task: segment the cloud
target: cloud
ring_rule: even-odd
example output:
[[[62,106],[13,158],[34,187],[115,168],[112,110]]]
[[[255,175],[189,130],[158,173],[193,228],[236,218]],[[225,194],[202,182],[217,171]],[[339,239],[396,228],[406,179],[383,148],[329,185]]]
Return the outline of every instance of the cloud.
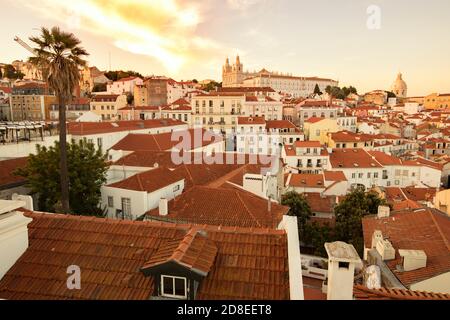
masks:
[[[159,61],[169,72],[176,73],[187,63],[219,54],[222,49],[222,45],[208,38],[200,36],[196,33],[197,26],[202,22],[201,7],[195,1],[167,0],[154,0],[150,1],[132,0],[79,0],[75,2],[56,0],[50,0],[32,1],[20,0],[24,6],[33,9],[47,18],[56,19],[62,23],[66,23],[71,28],[78,28],[84,31],[105,37],[113,44],[123,50],[133,53],[151,57]]]

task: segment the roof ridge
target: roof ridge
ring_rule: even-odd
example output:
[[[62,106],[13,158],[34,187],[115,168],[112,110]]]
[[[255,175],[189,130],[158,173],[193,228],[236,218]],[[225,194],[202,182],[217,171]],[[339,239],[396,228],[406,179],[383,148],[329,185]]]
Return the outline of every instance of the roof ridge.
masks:
[[[447,239],[442,231],[442,230],[436,220],[434,216],[434,214],[431,210],[427,210],[429,214],[430,214],[433,221],[437,228],[440,235],[443,239],[446,246],[449,251],[450,251],[450,244],[449,244]]]
[[[251,212],[248,208],[247,206],[239,194],[239,192],[235,190],[236,191],[234,191],[237,196],[242,203],[244,207],[247,211],[249,214],[257,224],[260,227],[262,227],[260,223],[256,218]],[[270,199],[269,200],[270,202]]]

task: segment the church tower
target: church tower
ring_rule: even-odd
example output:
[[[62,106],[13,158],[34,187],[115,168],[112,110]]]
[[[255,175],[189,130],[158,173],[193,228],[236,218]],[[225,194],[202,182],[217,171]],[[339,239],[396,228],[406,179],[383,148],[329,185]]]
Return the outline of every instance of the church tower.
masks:
[[[222,80],[223,84],[222,82],[223,87],[236,87],[242,84],[244,79],[243,65],[240,61],[240,59],[239,55],[237,55],[235,63],[231,66],[227,57],[224,67],[223,65]]]

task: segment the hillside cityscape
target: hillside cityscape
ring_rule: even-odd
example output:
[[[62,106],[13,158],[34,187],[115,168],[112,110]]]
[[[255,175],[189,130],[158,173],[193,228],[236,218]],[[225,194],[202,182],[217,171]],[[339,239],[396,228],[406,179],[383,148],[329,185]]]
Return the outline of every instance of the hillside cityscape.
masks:
[[[333,72],[297,73],[298,66],[278,71],[282,55],[273,50],[273,64],[247,49],[223,51],[219,61],[202,55],[203,63],[212,65],[217,78],[204,77],[204,72],[178,74],[175,54],[149,45],[144,50],[154,50],[144,68],[117,66],[96,65],[100,55],[85,32],[91,27],[73,27],[49,18],[48,22],[24,34],[9,29],[1,46],[7,51],[21,50],[20,57],[0,56],[0,300],[278,300],[450,300],[450,91],[435,90],[419,96],[412,72],[388,67],[383,71],[392,75],[386,82],[369,90],[357,80]],[[190,26],[195,16],[180,1],[170,0],[171,9],[159,5]],[[232,10],[257,10],[257,1],[225,1]],[[131,59],[141,59],[141,52],[119,44]],[[168,28],[161,19],[162,40],[173,40],[164,28]],[[155,17],[157,10],[149,4],[147,20]],[[200,40],[186,32],[197,50]],[[80,4],[80,24],[88,20]],[[269,315],[270,304],[258,311]],[[80,1],[93,6],[98,1]]]

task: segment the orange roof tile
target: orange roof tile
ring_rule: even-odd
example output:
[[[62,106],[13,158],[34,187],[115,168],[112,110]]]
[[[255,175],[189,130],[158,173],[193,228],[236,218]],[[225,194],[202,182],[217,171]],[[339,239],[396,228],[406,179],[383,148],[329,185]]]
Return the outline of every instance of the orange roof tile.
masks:
[[[107,300],[148,300],[154,291],[154,278],[144,276],[140,269],[160,248],[166,240],[177,239],[186,235],[193,225],[170,224],[158,222],[149,222],[114,220],[80,216],[36,213],[24,213],[33,219],[29,226],[29,247],[0,281],[0,298],[13,300],[22,299],[74,299]],[[289,299],[289,283],[286,233],[282,230],[256,229],[229,227],[196,226],[207,233],[207,238],[217,246],[217,256],[208,274],[200,284],[197,293],[196,299],[222,299],[285,300]],[[82,271],[82,285],[80,290],[69,290],[66,285],[67,277],[67,268],[69,264],[78,265]]]
[[[0,190],[9,188],[14,186],[21,185],[26,183],[26,179],[20,176],[17,176],[13,173],[16,169],[25,167],[28,161],[28,157],[22,157],[24,158],[19,158],[4,160],[0,161]]]
[[[380,168],[383,166],[374,159],[372,157],[369,153],[362,149],[356,148],[354,149],[333,149],[333,151],[330,155],[330,161],[333,168]]]
[[[370,289],[362,285],[355,285],[353,293],[355,298],[358,300],[450,300],[450,294],[436,293],[417,291],[407,290],[394,288],[390,289],[386,288],[374,289]]]

